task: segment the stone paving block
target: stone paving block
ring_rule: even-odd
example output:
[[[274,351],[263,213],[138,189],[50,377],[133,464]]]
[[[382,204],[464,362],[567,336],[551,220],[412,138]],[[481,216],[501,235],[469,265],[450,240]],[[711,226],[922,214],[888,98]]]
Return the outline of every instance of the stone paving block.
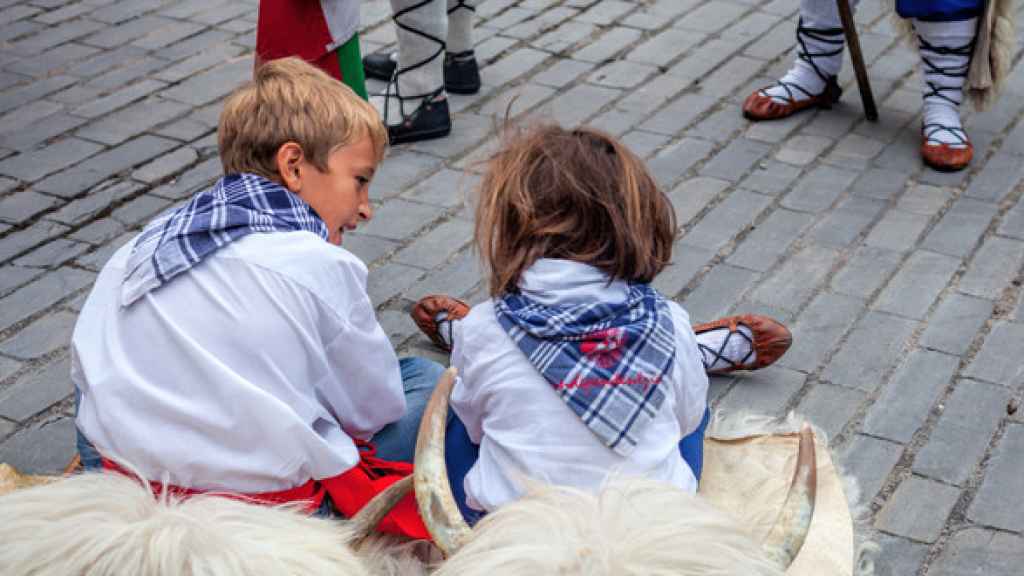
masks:
[[[982,170],[972,179],[965,192],[965,196],[985,201],[998,203],[1008,196],[1024,176],[1024,171],[1019,158],[1007,153],[999,152],[989,159]]]
[[[78,259],[77,264],[82,267],[99,272],[102,268],[118,249],[131,240],[135,238],[137,231],[123,233],[115,237],[104,244],[98,249]],[[83,297],[88,295],[86,292]]]
[[[424,273],[423,269],[393,262],[375,269],[368,275],[367,291],[374,305],[379,306],[388,300],[399,294],[406,294],[409,287],[413,285]]]
[[[751,12],[721,32],[722,36],[735,38],[741,42],[745,42],[760,36],[775,26],[779,21],[779,17],[761,12]]]
[[[72,394],[73,388],[69,375],[69,362],[66,356],[47,364],[41,369],[21,377],[13,386],[8,388],[0,397],[0,416],[16,421],[21,422],[44,410]]]
[[[620,60],[604,65],[593,72],[589,78],[589,82],[593,84],[615,88],[633,88],[659,72],[658,68],[654,66]]]
[[[920,340],[921,345],[930,348],[956,355],[964,354],[976,336],[978,331],[993,312],[992,302],[958,294],[951,294],[943,300],[930,320],[927,327]]]
[[[1020,479],[1024,476],[1024,462],[1019,458],[1024,451],[1024,425],[1010,425],[996,446],[988,463],[986,474],[968,511],[968,518],[977,523],[1016,532],[1024,532],[1024,521],[1020,514],[1020,506],[1021,498],[1019,486]]]
[[[163,198],[145,194],[131,200],[120,206],[110,213],[110,217],[115,220],[126,226],[131,226],[141,223],[145,223],[151,218],[169,207],[173,202]]]
[[[453,254],[460,250],[472,241],[473,231],[473,223],[456,218],[443,223],[412,242],[396,254],[392,261],[424,268],[433,268],[443,263]]]
[[[1011,387],[1020,385],[1024,380],[1024,366],[1020,361],[1021,342],[1024,342],[1024,324],[998,321],[994,323],[980,350],[963,373],[967,376]]]
[[[151,184],[181,171],[198,160],[198,155],[192,147],[182,147],[158,158],[149,163],[138,168],[131,174],[134,179]]]
[[[229,3],[220,5],[208,10],[205,10],[191,16],[189,20],[201,23],[211,25],[217,24],[233,18],[235,18],[252,11],[251,7],[240,5],[233,5]]]
[[[111,218],[102,218],[83,227],[70,234],[69,238],[75,240],[95,245],[100,245],[122,234],[126,231],[127,227]]]
[[[402,194],[402,198],[436,206],[448,208],[464,205],[479,184],[480,176],[472,173],[443,169],[423,181],[408,191]]]
[[[737,21],[749,9],[745,6],[728,2],[711,2],[702,5],[673,22],[673,26],[677,27],[697,30],[706,33],[714,33]]]
[[[239,58],[190,77],[180,84],[161,93],[163,97],[194,106],[203,105],[219,99],[226,95],[233,90],[240,84],[251,77],[252,65],[250,58]]]
[[[99,32],[81,40],[83,44],[109,49],[125,44],[162,28],[167,25],[176,22],[169,19],[156,16],[146,15],[121,24],[115,27],[105,27]]]
[[[839,254],[836,250],[818,245],[808,245],[785,261],[771,276],[754,291],[751,299],[794,312],[798,311],[802,305],[813,296],[819,285],[823,282],[838,260]]]
[[[73,109],[72,114],[92,119],[107,114],[132,102],[145,97],[167,85],[162,82],[147,79],[112,93],[102,98],[84,104]]]
[[[62,234],[69,229],[65,226],[58,223],[43,221],[39,221],[29,227],[13,233],[9,234],[0,240],[0,263],[29,250],[37,245]]]
[[[560,88],[569,84],[579,77],[593,69],[595,63],[589,62],[585,62],[569,59],[561,59],[556,62],[532,78],[531,81],[538,84],[556,88]]]
[[[1024,242],[996,237],[990,237],[984,243],[974,257],[966,273],[959,281],[958,290],[963,293],[991,300],[997,300],[1006,288],[1011,287],[1011,282],[1019,273],[1024,262]]]
[[[817,167],[806,173],[792,190],[782,198],[781,205],[794,210],[812,212],[821,212],[829,208],[858,175],[854,172],[823,165]]]
[[[736,182],[768,153],[770,146],[740,137],[733,140],[707,163],[703,167],[700,171],[700,175],[713,177]]]
[[[548,31],[540,36],[529,40],[529,45],[534,48],[559,55],[569,54],[576,47],[596,34],[598,28],[591,24],[572,20],[564,22],[556,28]],[[509,42],[494,52],[497,54],[516,42],[514,40],[501,38]],[[475,51],[480,59],[480,45],[476,46]]]
[[[855,133],[850,133],[841,139],[824,160],[829,163],[846,168],[866,167],[874,157],[878,155],[887,143]]]
[[[77,134],[81,137],[111,145],[118,144],[155,126],[182,115],[190,108],[184,104],[158,98],[149,98],[118,111],[80,129]]]
[[[963,378],[957,382],[952,394],[943,405],[942,416],[923,448],[917,453],[913,466],[914,472],[952,485],[963,485],[971,476],[977,464],[983,456],[1000,420],[1006,415],[1006,406],[1012,392],[1002,387]]]
[[[723,98],[733,95],[738,87],[744,83],[745,79],[754,74],[764,66],[763,61],[739,55],[729,59],[722,65],[716,69],[708,76],[699,81],[700,93],[717,98]]]
[[[195,192],[211,184],[223,174],[223,170],[219,157],[214,157],[203,161],[179,175],[173,180],[152,190],[152,195],[174,200],[180,200],[190,197]],[[373,199],[374,186],[371,186],[370,194]],[[381,177],[380,173],[375,179],[375,184]]]
[[[661,105],[670,100],[675,103],[676,98],[687,86],[686,82],[677,77],[666,74],[655,77],[649,82],[630,93],[629,98],[621,99],[614,104],[616,108],[623,111],[637,113],[638,118],[645,117],[655,112]],[[630,128],[640,127],[635,125]]]
[[[628,61],[661,66],[667,65],[685,52],[706,38],[703,34],[676,28],[667,28],[638,45],[625,56]]]
[[[172,23],[166,24],[162,27],[133,41],[131,45],[148,50],[156,50],[165,47],[197,33],[205,28],[205,25],[186,21],[171,21]]]
[[[739,301],[741,297],[759,278],[760,274],[725,264],[720,264],[711,269],[695,289],[683,298],[681,303],[689,313],[691,318],[701,321],[707,321],[724,315],[734,303]]]
[[[923,319],[934,301],[950,281],[960,265],[961,260],[927,251],[917,251],[910,256],[879,296],[874,307],[878,310],[892,313],[910,318]]]
[[[871,225],[886,206],[883,201],[853,196],[849,196],[841,201],[835,208],[816,225],[809,234],[808,238],[820,244],[843,247],[850,245]]]
[[[0,343],[0,353],[26,360],[33,359],[42,356],[69,344],[73,328],[77,319],[76,315],[65,312],[57,312],[34,322]]]
[[[75,426],[72,418],[64,417],[54,422],[42,424],[22,431],[0,444],[0,460],[13,466],[23,473],[34,474],[59,474],[71,459],[75,451]]]
[[[720,401],[718,407],[730,413],[748,410],[754,413],[781,417],[785,415],[785,408],[789,399],[801,389],[806,379],[804,374],[776,366],[772,366],[767,368],[737,377],[737,383]]]
[[[119,173],[126,171],[134,166],[147,161],[179,146],[177,142],[168,139],[146,134],[98,154],[85,162],[41,181],[35,185],[38,190],[67,198],[75,196]]]
[[[645,158],[654,154],[662,148],[671,138],[661,134],[654,134],[638,130],[634,130],[622,136],[621,142],[635,154],[641,158]]]
[[[823,431],[832,440],[841,433],[843,429],[856,412],[867,396],[863,392],[818,381],[804,396],[797,408],[797,412],[805,417]]]
[[[443,214],[443,210],[437,207],[408,201],[401,199],[393,199],[384,204],[380,208],[375,210],[374,218],[368,223],[362,226],[362,233],[389,239],[400,240],[414,234],[428,225]]]
[[[25,190],[0,199],[0,220],[16,224],[29,221],[33,216],[50,209],[59,203],[58,199],[38,193],[32,190]]]
[[[86,222],[119,201],[135,194],[141,189],[140,185],[132,182],[112,181],[95,188],[87,195],[71,202],[55,212],[47,215],[48,219],[74,226]]]
[[[52,173],[77,163],[100,151],[103,146],[76,138],[70,137],[38,149],[34,150],[0,161],[0,173],[22,180],[32,182]]]
[[[452,261],[429,274],[407,290],[401,292],[404,299],[414,302],[430,294],[447,294],[458,298],[463,296],[476,286],[484,279],[480,261],[474,251],[466,250],[456,256]]]
[[[898,195],[904,189],[908,176],[905,172],[887,169],[872,168],[863,172],[851,188],[851,194],[884,200],[888,200]]]
[[[105,28],[105,24],[86,19],[76,19],[46,29],[37,34],[32,35],[9,45],[9,49],[21,55],[31,56],[73,40],[80,38],[101,29]],[[86,39],[85,44],[92,44]]]
[[[902,358],[904,346],[918,326],[918,322],[878,312],[870,311],[856,325],[838,352],[831,360],[822,374],[822,379],[847,387],[870,391],[874,390],[881,384],[884,374]],[[864,358],[871,358],[872,362],[865,362]]]
[[[957,532],[951,537],[943,551],[931,566],[928,572],[929,576],[962,576],[970,574],[990,576],[1012,576],[1018,574],[1024,559],[1024,537],[975,527],[970,527]]]
[[[393,310],[385,310],[378,315],[378,321],[394,347],[398,346],[414,335],[420,336],[418,328],[407,313]],[[426,342],[430,342],[425,336],[421,336]]]
[[[631,3],[618,0],[603,0],[602,2],[598,2],[577,17],[578,20],[595,24],[607,26],[619,21],[625,14],[633,10],[635,6]]]
[[[41,79],[7,92],[0,99],[0,113],[6,112],[54,93],[76,83],[77,79],[71,76],[63,75],[56,75]]]
[[[941,253],[953,256],[963,257],[972,252],[978,240],[988,227],[996,213],[996,207],[989,203],[969,198],[959,198],[949,209],[924,240],[922,247]]]
[[[817,369],[842,336],[853,324],[864,309],[864,304],[856,299],[845,296],[821,292],[815,298],[799,316],[796,323],[790,327],[794,335],[792,348],[778,361],[780,365],[807,372],[811,372]]]
[[[71,131],[85,123],[85,119],[76,117],[62,112],[58,112],[31,124],[23,129],[6,134],[0,135],[0,146],[7,147],[14,150],[28,150],[46,141]]]
[[[903,538],[883,534],[873,538],[881,548],[874,558],[874,576],[903,576],[916,574],[926,558],[928,551],[928,545],[916,543]]]
[[[196,73],[210,68],[215,65],[232,58],[243,52],[242,48],[224,43],[217,43],[194,53],[172,65],[155,72],[154,77],[159,80],[167,82],[178,82],[190,77]],[[216,33],[218,41],[224,33],[219,31],[208,31],[194,38],[190,38],[181,44],[192,45],[196,38],[202,38]]]
[[[901,210],[930,217],[935,215],[942,209],[952,196],[951,189],[921,184],[915,184],[910,186],[897,203],[897,207]]]
[[[489,101],[480,111],[481,118],[480,129],[474,134],[475,142],[483,139],[506,114],[511,118],[519,116],[534,109],[542,102],[553,96],[556,92],[553,88],[534,84],[522,84],[501,93],[495,98]],[[425,144],[420,144],[420,151],[430,153],[430,147]],[[442,151],[434,153],[448,157],[454,155]],[[452,136],[459,136],[456,132]],[[442,140],[448,141],[451,137]],[[453,123],[453,131],[456,124]],[[463,127],[459,125],[459,131]]]
[[[621,95],[620,91],[608,88],[580,84],[568,90],[542,106],[539,112],[542,118],[555,121],[565,127],[573,127],[583,123],[605,106]]]
[[[0,297],[29,282],[39,276],[43,274],[43,270],[25,268],[12,265],[0,266]]]
[[[77,61],[84,59],[100,51],[98,49],[71,42],[11,63],[4,66],[7,71],[28,76],[36,77],[55,74],[67,68]]]
[[[717,99],[696,93],[690,93],[682,95],[649,119],[640,125],[640,129],[651,132],[673,135],[677,134],[689,125],[701,115],[715,106]]]
[[[1010,211],[1005,214],[1001,223],[998,229],[998,234],[1009,237],[1024,240],[1024,200],[1018,200],[1017,204]]]
[[[709,203],[729,187],[729,183],[725,181],[706,177],[694,177],[681,182],[667,194],[675,211],[677,225],[681,227],[686,225],[707,207]],[[669,163],[666,158],[665,165]]]
[[[769,122],[753,122],[745,121],[747,128],[744,134],[749,139],[771,143],[778,143],[786,141],[793,131],[807,120],[799,115],[794,115],[789,117]],[[752,91],[771,84],[773,80],[765,78],[755,80],[750,89],[742,89],[737,91],[737,95],[743,94],[744,98]]]
[[[20,107],[0,117],[0,133],[7,134],[18,131],[23,128],[51,115],[61,110],[62,106],[56,103],[45,100],[39,100]]]
[[[61,238],[57,238],[35,249],[14,261],[14,265],[30,268],[56,268],[90,249],[90,245]]]
[[[737,189],[727,196],[694,226],[687,231],[683,238],[686,243],[713,251],[719,250],[748,228],[771,204],[770,198],[740,189]]]
[[[864,433],[892,440],[904,444],[909,443],[918,429],[923,425],[936,401],[949,384],[960,360],[956,357],[926,350],[917,350],[910,354],[870,409],[862,428]]]
[[[652,286],[667,297],[674,298],[684,287],[690,283],[711,260],[715,254],[711,251],[677,241],[673,248],[672,261],[652,282]]]
[[[50,307],[74,292],[90,284],[94,278],[94,274],[69,268],[64,268],[47,274],[22,287],[0,300],[0,332]]]
[[[648,169],[657,182],[664,188],[670,187],[682,176],[687,172],[698,162],[706,158],[713,148],[712,144],[704,141],[688,138],[684,138],[678,142],[664,149],[656,156],[648,162]],[[681,224],[687,221],[679,218],[676,224]],[[676,209],[678,217],[680,208],[677,204]]]
[[[773,160],[767,160],[759,163],[755,170],[748,175],[740,184],[745,188],[760,193],[775,196],[779,195],[789,190],[800,174],[800,168]]]
[[[737,133],[747,126],[747,121],[742,117],[739,106],[728,104],[711,114],[686,131],[686,135],[697,137],[721,143],[725,143],[731,141]],[[759,168],[764,162],[755,163]]]
[[[799,166],[807,166],[834,143],[831,139],[819,136],[805,135],[799,135],[791,138],[781,147],[775,155],[776,160],[789,164]]]
[[[847,473],[851,474],[856,478],[861,491],[861,501],[868,505],[885,484],[889,475],[900,459],[904,449],[902,445],[860,434],[855,434],[842,452],[839,462]]]
[[[924,215],[911,213],[896,209],[890,209],[864,240],[866,245],[897,252],[903,252],[912,249],[917,243],[918,239],[930,222],[930,217]]]
[[[519,77],[538,66],[549,57],[548,53],[528,48],[520,48],[481,70],[481,77],[487,80],[488,85],[495,86],[509,82]]]
[[[137,0],[129,3],[114,3],[94,11],[89,16],[96,20],[110,24],[116,24],[130,19],[155,9],[159,7],[163,0]]]
[[[730,264],[763,272],[771,268],[779,258],[813,221],[813,216],[803,213],[780,209],[775,210],[759,225],[754,228],[727,259]]]
[[[875,527],[889,533],[926,543],[934,542],[938,537],[959,496],[958,489],[925,479],[912,476],[904,480],[879,512],[875,521]]]

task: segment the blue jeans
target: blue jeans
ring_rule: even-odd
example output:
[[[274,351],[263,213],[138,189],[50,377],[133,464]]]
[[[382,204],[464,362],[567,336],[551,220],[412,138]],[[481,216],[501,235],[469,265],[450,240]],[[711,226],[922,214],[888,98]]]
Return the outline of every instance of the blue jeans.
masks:
[[[446,466],[453,495],[464,518],[471,526],[481,519],[485,513],[471,508],[466,504],[466,496],[464,486],[464,479],[478,458],[479,446],[472,442],[463,423],[450,412],[446,436]],[[699,482],[702,470],[704,438],[710,415],[710,408],[707,408],[700,424],[695,431],[683,438],[679,443],[679,451]]]
[[[377,433],[372,439],[377,448],[377,456],[385,460],[409,462],[413,461],[419,424],[427,403],[434,388],[445,368],[439,364],[426,358],[408,357],[399,360],[407,407],[406,413],[401,419],[386,426]],[[77,446],[85,471],[101,468],[101,456],[90,441],[76,428],[77,438]],[[80,396],[79,392],[76,396],[76,412]]]

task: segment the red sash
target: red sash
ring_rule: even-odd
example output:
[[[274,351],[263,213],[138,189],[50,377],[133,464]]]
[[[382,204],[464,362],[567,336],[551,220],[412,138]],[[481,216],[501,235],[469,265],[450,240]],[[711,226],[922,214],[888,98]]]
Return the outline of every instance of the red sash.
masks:
[[[327,48],[333,41],[319,1],[262,0],[259,2],[256,46],[257,61],[267,61],[290,56],[297,56],[322,69],[336,79],[343,81],[337,55],[333,52],[327,52]]]
[[[413,470],[412,464],[382,460],[376,457],[374,446],[356,441],[360,448],[360,461],[355,467],[336,477],[309,481],[302,485],[282,491],[246,494],[226,492],[209,492],[229,498],[265,505],[276,505],[293,502],[304,502],[303,509],[312,514],[321,506],[325,494],[329,494],[336,510],[347,518],[351,518],[375,496],[392,484],[411,474]],[[418,512],[414,494],[410,493],[397,504],[382,520],[376,529],[381,532],[401,535],[414,539],[430,540],[430,536]],[[165,490],[173,495],[186,497],[207,492],[198,490],[170,485]],[[111,460],[103,458],[103,468],[131,476],[135,476]],[[165,491],[164,484],[151,481],[151,488],[157,495]]]

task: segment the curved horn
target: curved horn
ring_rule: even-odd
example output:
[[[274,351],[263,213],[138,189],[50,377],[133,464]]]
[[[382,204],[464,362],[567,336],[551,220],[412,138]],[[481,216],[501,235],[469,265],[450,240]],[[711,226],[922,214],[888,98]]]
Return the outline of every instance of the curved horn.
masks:
[[[360,542],[373,533],[380,522],[392,509],[403,498],[413,489],[413,479],[411,475],[396,482],[378,494],[362,508],[358,512],[350,521],[353,529],[355,542]]]
[[[801,429],[797,461],[791,485],[777,520],[762,542],[763,550],[785,571],[796,557],[800,550],[808,533],[814,512],[816,493],[816,462],[813,432],[806,422]]]
[[[446,468],[444,447],[449,397],[457,375],[456,368],[449,368],[444,372],[434,390],[421,420],[417,441],[414,465],[415,493],[420,514],[435,543],[447,558],[454,553],[467,538],[471,530],[461,515],[452,493]]]

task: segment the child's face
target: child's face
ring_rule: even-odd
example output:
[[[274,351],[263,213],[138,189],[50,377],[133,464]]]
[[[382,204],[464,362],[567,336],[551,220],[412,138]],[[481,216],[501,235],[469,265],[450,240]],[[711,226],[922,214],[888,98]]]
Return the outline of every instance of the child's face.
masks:
[[[345,230],[354,230],[360,221],[369,221],[372,217],[372,209],[368,196],[369,186],[378,164],[372,140],[367,136],[360,140],[332,151],[328,157],[328,172],[322,172],[303,158],[298,163],[298,171],[295,179],[298,189],[288,186],[308,203],[326,224],[329,233],[328,242],[341,246]]]

